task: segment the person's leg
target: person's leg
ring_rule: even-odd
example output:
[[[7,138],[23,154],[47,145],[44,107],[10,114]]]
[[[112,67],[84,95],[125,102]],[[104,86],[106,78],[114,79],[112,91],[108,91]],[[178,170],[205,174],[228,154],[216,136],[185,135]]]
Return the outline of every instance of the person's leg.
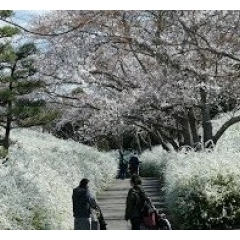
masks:
[[[137,173],[135,174],[140,175],[139,172],[139,165],[136,170]]]
[[[132,174],[137,175],[139,175],[138,167],[134,167],[132,170]]]
[[[141,221],[138,219],[131,219],[132,230],[140,230]]]
[[[133,167],[129,168],[130,177],[132,177],[134,173],[134,169],[132,168]]]
[[[89,218],[74,218],[74,230],[91,230],[91,219]]]
[[[124,179],[124,168],[122,166],[120,169],[120,178],[123,179]]]
[[[125,164],[124,169],[124,177],[127,178],[128,176],[127,177],[128,171],[128,166],[129,165]]]

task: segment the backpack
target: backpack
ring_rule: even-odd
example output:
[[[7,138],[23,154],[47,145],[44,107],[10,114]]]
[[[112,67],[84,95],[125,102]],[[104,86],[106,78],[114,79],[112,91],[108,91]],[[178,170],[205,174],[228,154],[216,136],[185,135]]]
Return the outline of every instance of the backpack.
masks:
[[[139,190],[135,189],[133,189],[133,194],[135,199],[135,203],[140,209],[141,216],[143,225],[146,227],[151,228],[155,228],[157,225],[157,215],[156,210],[151,201],[146,195],[141,193]]]
[[[133,188],[132,192],[132,196],[134,200],[134,204],[139,210],[140,208],[140,213],[142,213],[142,211],[144,204],[144,200],[141,195],[140,190]]]
[[[134,168],[138,167],[139,165],[139,161],[138,157],[134,156],[132,156],[129,161],[129,165]]]
[[[142,221],[143,225],[149,228],[156,228],[157,226],[157,213],[155,208],[152,203],[150,199],[146,197],[142,210]]]

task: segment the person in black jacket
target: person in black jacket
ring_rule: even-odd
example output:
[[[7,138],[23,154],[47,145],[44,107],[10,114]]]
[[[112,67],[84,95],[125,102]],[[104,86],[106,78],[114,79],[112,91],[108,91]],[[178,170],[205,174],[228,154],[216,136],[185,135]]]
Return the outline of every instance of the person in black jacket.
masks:
[[[132,230],[140,230],[140,228],[142,220],[142,212],[141,212],[143,205],[142,207],[143,199],[144,199],[146,195],[144,190],[142,186],[141,185],[142,182],[139,175],[133,175],[131,178],[130,183],[132,187],[129,189],[126,202],[125,217],[124,217],[126,221],[131,220]]]
[[[124,158],[124,154],[123,151],[119,149],[119,173],[117,177],[123,180],[124,180],[127,174],[128,165],[128,161],[127,160],[125,156]]]
[[[134,155],[130,158],[129,163],[129,171],[131,176],[135,174],[138,175],[139,175],[139,168],[140,162],[138,157],[135,152]]]
[[[90,209],[99,209],[95,199],[94,198],[90,193],[88,186],[89,180],[85,178],[83,178],[80,182],[79,186],[73,189],[72,199],[73,205],[74,226],[74,230],[91,230],[91,216],[92,210]]]

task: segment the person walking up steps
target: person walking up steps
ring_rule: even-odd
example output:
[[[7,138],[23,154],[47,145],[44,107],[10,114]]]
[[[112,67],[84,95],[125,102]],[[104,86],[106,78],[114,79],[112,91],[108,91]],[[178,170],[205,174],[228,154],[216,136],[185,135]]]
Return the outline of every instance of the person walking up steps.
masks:
[[[90,193],[88,184],[89,180],[85,178],[83,178],[80,182],[79,186],[73,189],[72,199],[73,205],[74,226],[74,230],[91,230],[92,228],[91,223],[91,219],[92,209],[98,210],[100,209],[97,204],[95,199],[94,198]]]
[[[145,192],[142,186],[141,185],[142,182],[139,176],[140,175],[132,175],[130,182],[130,183],[132,187],[129,189],[126,202],[125,217],[124,217],[126,221],[131,220],[132,230],[140,230],[140,228],[142,220],[142,212],[141,214],[142,206],[142,202],[139,196],[146,196]]]
[[[119,167],[120,171],[119,176],[123,181],[125,178],[127,173],[128,163],[128,162],[125,155],[125,158],[124,155],[122,151],[119,151]]]
[[[140,162],[138,157],[135,151],[134,154],[130,159],[129,162],[129,171],[131,176],[133,176],[133,174],[139,175],[139,168]]]

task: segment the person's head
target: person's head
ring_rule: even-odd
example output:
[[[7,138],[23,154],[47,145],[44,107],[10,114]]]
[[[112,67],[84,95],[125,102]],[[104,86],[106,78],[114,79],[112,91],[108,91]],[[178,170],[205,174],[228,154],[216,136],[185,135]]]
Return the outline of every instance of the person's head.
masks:
[[[88,188],[88,186],[89,180],[85,178],[83,178],[80,182],[79,186],[83,188]]]
[[[132,186],[133,185],[141,185],[142,183],[141,179],[139,175],[135,175],[135,173],[131,178],[130,182]]]

